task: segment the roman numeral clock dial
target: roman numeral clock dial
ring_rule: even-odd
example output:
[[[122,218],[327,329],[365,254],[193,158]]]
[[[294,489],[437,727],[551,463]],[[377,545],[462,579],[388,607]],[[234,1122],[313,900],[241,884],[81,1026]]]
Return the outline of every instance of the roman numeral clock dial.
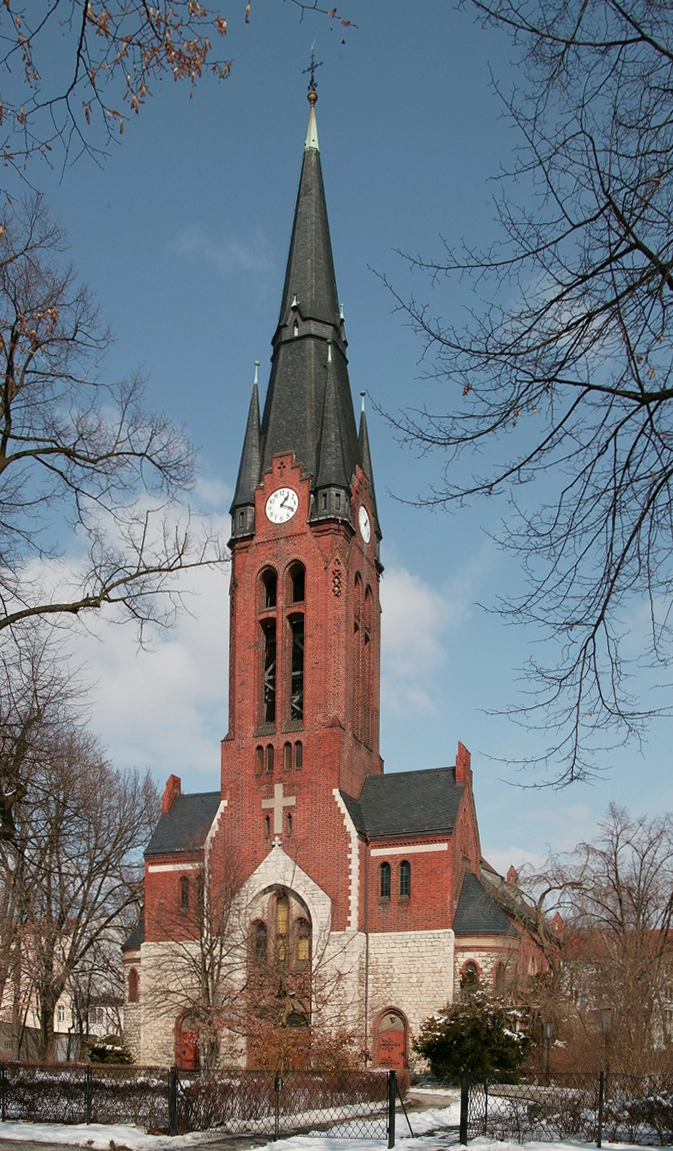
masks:
[[[299,501],[297,493],[292,488],[282,487],[273,492],[268,498],[265,510],[268,520],[275,524],[283,524],[292,519],[298,509]]]

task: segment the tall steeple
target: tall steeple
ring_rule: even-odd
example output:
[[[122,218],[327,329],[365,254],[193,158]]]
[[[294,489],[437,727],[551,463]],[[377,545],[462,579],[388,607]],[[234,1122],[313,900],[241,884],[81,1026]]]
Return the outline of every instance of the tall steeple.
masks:
[[[365,470],[350,390],[344,319],[339,305],[322,174],[315,108],[317,96],[313,74],[308,95],[310,113],[279,318],[273,340],[272,367],[261,424],[256,432],[253,410],[256,400],[253,396],[235,496],[232,506],[233,538],[249,535],[255,530],[251,496],[277,454],[292,452],[304,475],[311,478],[310,520],[339,519],[353,523],[350,488],[359,464],[372,485],[371,460]]]

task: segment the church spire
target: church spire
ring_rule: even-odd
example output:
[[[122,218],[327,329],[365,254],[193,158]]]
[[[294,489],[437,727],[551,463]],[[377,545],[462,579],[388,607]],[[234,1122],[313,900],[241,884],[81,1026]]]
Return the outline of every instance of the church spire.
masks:
[[[254,504],[255,490],[260,480],[261,466],[259,407],[258,386],[258,372],[259,362],[255,360],[255,373],[244,442],[231,512],[233,517],[233,533],[234,537],[250,534],[254,529]]]
[[[361,392],[362,399],[359,432],[359,440],[361,467],[369,483],[369,491],[375,522],[375,530],[380,535],[372,465],[365,408],[365,392]]]
[[[292,452],[304,475],[311,478],[311,519],[337,518],[351,522],[350,489],[358,466],[364,467],[348,376],[347,344],[343,315],[337,290],[317,135],[315,69],[319,66],[312,55],[308,97],[310,113],[279,318],[273,341],[272,366],[261,423],[257,423],[256,391],[253,396],[234,502],[234,536],[254,531],[254,489],[270,469],[274,456]],[[373,491],[368,442],[364,429],[368,480]],[[241,508],[249,510],[241,517]]]

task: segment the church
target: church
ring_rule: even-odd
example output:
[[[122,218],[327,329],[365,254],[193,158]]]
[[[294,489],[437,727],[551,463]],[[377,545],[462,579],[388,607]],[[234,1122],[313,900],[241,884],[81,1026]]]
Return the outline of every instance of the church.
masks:
[[[309,84],[309,119],[279,318],[272,342],[271,373],[261,414],[255,377],[231,514],[229,729],[221,744],[221,790],[202,794],[183,793],[178,776],[168,778],[160,819],[145,853],[145,918],[125,943],[125,1040],[139,1063],[198,1068],[207,1049],[222,1065],[256,1066],[273,1033],[337,1044],[344,1035],[354,1037],[369,1066],[403,1068],[413,1065],[412,1043],[423,1020],[452,1001],[466,975],[488,990],[504,992],[547,966],[535,935],[512,911],[512,887],[482,860],[469,754],[460,742],[453,765],[385,774],[379,749],[381,536],[365,410],[356,418],[349,382],[346,333],[337,291],[317,133],[315,84]]]

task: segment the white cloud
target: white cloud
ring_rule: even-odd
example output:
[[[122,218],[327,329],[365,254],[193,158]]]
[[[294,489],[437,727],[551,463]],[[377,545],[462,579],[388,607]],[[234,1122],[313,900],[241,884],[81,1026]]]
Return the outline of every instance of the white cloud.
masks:
[[[219,742],[226,732],[228,684],[228,571],[206,568],[191,574],[188,603],[192,615],[183,615],[175,629],[156,638],[151,651],[138,650],[134,628],[100,619],[95,624],[96,633],[77,641],[76,657],[86,659],[85,679],[91,684],[91,724],[109,749],[112,760],[118,766],[150,767],[160,782],[173,772],[181,776],[185,790],[206,790],[219,787]]]
[[[206,234],[201,226],[189,226],[181,232],[177,238],[176,244],[178,251],[184,254],[199,256],[215,267],[220,274],[227,276],[236,273],[249,273],[266,280],[272,279],[275,269],[267,250],[267,244],[262,232],[257,231],[244,243],[239,237],[223,236],[215,238]]]
[[[540,868],[544,862],[545,854],[514,846],[505,849],[490,849],[484,852],[484,856],[487,860],[501,875],[505,876],[510,866],[513,865],[518,872],[523,866],[527,864],[534,869]]]
[[[383,612],[382,641],[382,704],[391,711],[438,714],[439,710],[432,697],[433,673],[446,661],[446,652],[442,642],[443,633],[458,626],[466,616],[467,604],[459,597],[445,596],[419,577],[402,567],[388,567],[381,584],[381,599]]]

